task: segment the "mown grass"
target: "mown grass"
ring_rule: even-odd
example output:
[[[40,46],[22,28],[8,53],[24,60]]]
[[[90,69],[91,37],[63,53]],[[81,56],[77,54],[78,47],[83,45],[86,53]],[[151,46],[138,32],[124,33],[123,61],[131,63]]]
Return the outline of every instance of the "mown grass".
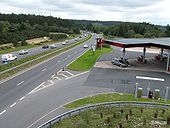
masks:
[[[133,94],[129,94],[113,93],[110,93],[106,94],[101,94],[93,96],[92,96],[78,100],[64,106],[67,108],[75,108],[86,105],[91,104],[106,102],[122,101],[131,101],[146,102],[152,102],[165,103],[164,99],[157,100],[145,98],[138,98],[136,99]],[[170,100],[168,100],[167,103],[170,104]]]
[[[96,50],[94,54],[93,55],[93,51],[91,49],[89,50],[84,54],[68,66],[67,68],[71,70],[80,71],[84,71],[88,70],[94,65],[96,61],[102,54],[111,52],[113,50],[110,48],[102,48],[102,50],[98,49]]]
[[[112,107],[98,107],[97,109],[89,110],[82,112],[79,114],[65,119],[60,122],[53,125],[52,128],[168,128],[170,127],[170,125],[167,125],[167,121],[166,123],[167,118],[170,114],[170,109],[152,108],[148,108],[131,106],[129,105],[130,106]],[[156,113],[156,117],[155,115]]]
[[[78,45],[79,45],[90,39],[92,36],[93,35],[89,35],[88,37],[82,40],[77,42],[77,43],[69,45],[64,48],[62,48],[55,50],[55,49],[51,51],[47,51],[40,54],[39,54],[32,56],[19,60],[15,62],[10,63],[5,65],[1,65],[0,67],[0,71],[3,71],[10,68],[23,64],[24,62],[28,62],[30,63],[28,63],[13,69],[1,74],[0,75],[0,80],[4,79],[17,73],[18,72],[19,72],[35,65],[45,60],[57,55],[58,54],[65,51],[77,46]],[[33,60],[35,61],[30,62],[28,61],[30,61]],[[44,57],[41,57],[42,56],[44,55]],[[39,58],[40,56],[41,58]],[[36,60],[34,60],[35,58]]]

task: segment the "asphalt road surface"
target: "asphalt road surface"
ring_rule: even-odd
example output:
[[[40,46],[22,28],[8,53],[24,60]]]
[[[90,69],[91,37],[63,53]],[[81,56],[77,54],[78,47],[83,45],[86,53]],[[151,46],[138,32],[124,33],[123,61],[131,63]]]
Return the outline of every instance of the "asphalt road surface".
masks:
[[[50,79],[51,77],[51,76],[64,67],[69,63],[75,59],[89,49],[90,49],[90,47],[86,49],[84,47],[83,49],[83,44],[79,46],[78,46],[67,51],[44,63],[40,64],[40,65],[29,70],[23,73],[0,84],[0,111],[4,111],[2,110],[11,104],[13,104],[14,101],[21,98],[39,85],[45,81]],[[84,42],[90,45],[90,44],[94,44],[95,40],[94,36],[93,38],[86,42]]]
[[[29,56],[33,56],[34,55],[39,54],[46,51],[53,50],[49,48],[43,49],[41,45],[40,47],[38,47],[27,49],[28,50],[28,54],[21,55],[20,56],[18,52],[20,51],[12,52],[11,53],[16,56],[17,56],[17,60],[19,60],[25,58]],[[75,43],[76,42],[85,38],[86,37],[82,35],[81,37],[83,38],[76,37],[78,38],[72,39],[69,40],[69,44]],[[60,48],[66,46],[67,44],[66,45],[62,45],[62,42],[56,42],[58,43],[53,43],[58,47],[56,48]],[[5,64],[1,61],[0,60],[0,65],[1,65]],[[50,44],[49,44],[47,45],[52,45]],[[1,59],[1,54],[0,57]]]

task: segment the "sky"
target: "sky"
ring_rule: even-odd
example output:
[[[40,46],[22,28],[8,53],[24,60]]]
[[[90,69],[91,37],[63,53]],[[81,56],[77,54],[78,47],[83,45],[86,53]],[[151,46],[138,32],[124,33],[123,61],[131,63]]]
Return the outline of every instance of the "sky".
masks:
[[[65,19],[95,20],[104,21],[122,21],[127,22],[125,21],[136,22],[149,22],[153,24],[161,25],[165,25],[170,24],[170,1],[168,0],[0,0],[0,13],[4,13],[6,14],[10,13],[21,14],[34,14],[39,15],[59,17]]]

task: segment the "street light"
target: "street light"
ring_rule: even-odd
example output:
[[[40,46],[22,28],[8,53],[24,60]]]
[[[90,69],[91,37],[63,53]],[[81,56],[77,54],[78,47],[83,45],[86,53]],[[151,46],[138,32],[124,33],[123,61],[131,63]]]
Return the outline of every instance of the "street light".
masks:
[[[137,98],[137,94],[138,84],[140,83],[136,83],[135,96],[135,98]]]
[[[167,102],[168,94],[169,87],[166,87],[165,96],[165,102]]]

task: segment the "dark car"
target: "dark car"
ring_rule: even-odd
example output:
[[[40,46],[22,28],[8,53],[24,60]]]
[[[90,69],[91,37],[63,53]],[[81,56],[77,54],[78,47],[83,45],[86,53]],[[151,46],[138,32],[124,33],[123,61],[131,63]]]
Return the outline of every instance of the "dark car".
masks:
[[[42,48],[45,49],[49,48],[49,46],[47,45],[43,45]]]
[[[127,59],[123,58],[113,58],[115,59],[111,59],[113,60],[111,61],[113,65],[116,65],[122,67],[127,67],[129,65],[129,61],[128,63]]]

